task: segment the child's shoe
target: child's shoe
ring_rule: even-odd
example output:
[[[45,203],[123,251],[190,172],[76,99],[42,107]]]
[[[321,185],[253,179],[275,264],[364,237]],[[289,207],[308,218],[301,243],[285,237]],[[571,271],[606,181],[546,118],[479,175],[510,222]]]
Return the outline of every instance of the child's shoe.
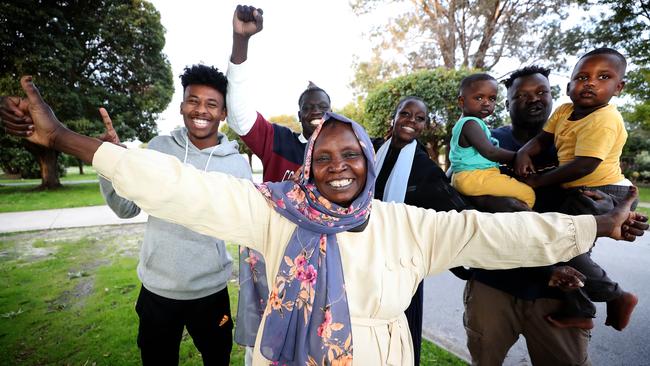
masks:
[[[623,292],[623,294],[617,298],[607,302],[607,316],[605,324],[611,326],[618,331],[622,331],[628,324],[632,313],[638,301],[637,295],[627,292]]]

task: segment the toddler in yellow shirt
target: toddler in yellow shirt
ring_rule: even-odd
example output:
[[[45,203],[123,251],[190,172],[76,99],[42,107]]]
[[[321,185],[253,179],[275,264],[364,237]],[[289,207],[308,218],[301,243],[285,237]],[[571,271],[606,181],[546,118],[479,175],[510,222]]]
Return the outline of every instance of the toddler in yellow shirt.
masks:
[[[515,160],[515,171],[532,188],[550,185],[561,184],[564,188],[578,190],[598,190],[611,196],[615,202],[622,199],[632,183],[621,174],[619,161],[627,135],[622,117],[615,105],[609,104],[611,97],[619,95],[625,84],[623,80],[626,68],[626,61],[623,55],[611,48],[598,48],[582,56],[574,67],[567,91],[572,103],[562,105],[552,115],[541,133],[530,141],[518,151]],[[557,326],[593,327],[592,319],[595,315],[595,307],[589,300],[607,302],[607,324],[620,331],[628,324],[631,314],[638,300],[635,295],[621,290],[617,283],[608,278],[605,272],[585,254],[568,263],[586,276],[585,287],[569,295],[574,309],[561,314],[551,315],[547,319]],[[531,158],[555,143],[560,167],[543,174],[535,174]],[[570,214],[594,214],[577,205],[565,205]]]

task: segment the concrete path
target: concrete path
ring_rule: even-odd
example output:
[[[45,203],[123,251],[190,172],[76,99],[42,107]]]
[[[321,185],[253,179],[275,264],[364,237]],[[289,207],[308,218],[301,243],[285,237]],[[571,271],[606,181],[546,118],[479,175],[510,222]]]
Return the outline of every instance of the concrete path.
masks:
[[[95,206],[75,208],[45,210],[21,212],[9,213],[0,213],[0,233],[26,231],[50,229],[74,227],[79,227],[105,225],[114,225],[145,222],[148,216],[144,213],[130,219],[121,219],[116,216],[108,206]]]

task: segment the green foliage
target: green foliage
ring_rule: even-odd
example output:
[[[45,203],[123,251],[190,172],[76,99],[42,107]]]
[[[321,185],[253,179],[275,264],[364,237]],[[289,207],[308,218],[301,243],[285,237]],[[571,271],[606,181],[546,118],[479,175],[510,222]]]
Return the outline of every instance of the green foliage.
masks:
[[[270,117],[269,121],[273,123],[287,127],[293,131],[300,133],[302,130],[301,124],[298,120],[296,115],[290,114],[284,114],[282,115],[278,115]]]
[[[648,155],[650,148],[650,130],[633,124],[628,129],[628,138],[624,147],[622,157],[622,167],[624,175],[635,182],[650,182],[650,161]],[[629,113],[624,112],[623,115],[626,121],[628,121]],[[646,104],[640,104],[641,108]]]
[[[381,84],[368,94],[365,105],[365,116],[366,126],[370,135],[374,137],[384,137],[388,135],[395,109],[400,99],[407,96],[416,96],[422,98],[427,105],[432,118],[430,127],[425,130],[420,139],[424,144],[430,146],[430,153],[435,159],[442,148],[448,146],[453,126],[462,113],[457,105],[458,89],[461,79],[473,72],[467,69],[455,70],[443,68],[438,68],[433,70],[419,71],[406,76],[402,76]],[[502,103],[498,103],[499,109],[494,115],[488,118],[487,122],[494,127],[503,124],[503,108]]]
[[[339,109],[335,109],[334,112],[345,116],[361,124],[367,129],[370,127],[366,120],[365,109],[366,103],[364,99],[360,96],[358,96],[355,102],[351,102],[347,104],[343,107]]]
[[[637,154],[635,161],[640,171],[641,170],[650,171],[650,153],[646,150],[644,150]]]
[[[156,117],[170,102],[173,91],[173,82],[170,64],[162,51],[165,41],[159,14],[152,4],[142,0],[56,1],[25,0],[0,3],[0,95],[20,94],[18,79],[22,75],[31,74],[45,99],[63,122],[72,129],[84,134],[98,134],[103,128],[97,109],[102,105],[109,111],[118,134],[125,140],[135,138],[146,141],[156,134]],[[20,146],[2,139],[2,149]]]
[[[586,50],[598,46],[608,46],[626,50],[628,58],[639,65],[650,65],[650,50],[648,46],[650,39],[650,3],[643,0],[629,0],[625,1],[615,0],[579,0],[585,11],[598,6],[604,11],[595,16],[590,17],[587,21],[583,22],[572,29],[574,43],[563,45],[567,47],[571,47],[570,51]]]
[[[242,141],[240,136],[236,133],[225,123],[221,123],[219,127],[219,131],[227,136],[229,140],[237,141],[240,154],[246,154],[249,158],[249,164],[250,162],[250,158],[253,154],[246,144]]]
[[[23,179],[37,178],[41,178],[40,166],[34,155],[27,151],[24,146],[24,142],[20,139],[0,132],[0,146],[3,152],[0,156],[0,166],[4,172],[13,175],[17,175]],[[65,166],[63,161],[58,160],[56,169],[59,176],[65,175]]]
[[[650,132],[650,67],[642,67],[627,73],[627,77],[628,81],[624,90],[635,99],[635,102],[626,107],[626,113],[624,113],[625,121],[630,125]],[[650,26],[648,31],[650,33]]]

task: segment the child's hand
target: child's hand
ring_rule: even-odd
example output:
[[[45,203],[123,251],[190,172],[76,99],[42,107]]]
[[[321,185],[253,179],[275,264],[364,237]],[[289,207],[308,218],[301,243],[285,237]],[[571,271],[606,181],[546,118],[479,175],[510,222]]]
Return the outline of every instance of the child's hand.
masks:
[[[535,173],[535,169],[532,161],[529,155],[524,153],[520,153],[518,152],[515,158],[514,165],[514,170],[517,175],[522,176],[527,176],[528,174]]]
[[[549,280],[548,285],[550,287],[557,287],[564,291],[570,291],[584,286],[584,282],[586,278],[583,274],[572,267],[568,266],[557,266],[553,271]]]

